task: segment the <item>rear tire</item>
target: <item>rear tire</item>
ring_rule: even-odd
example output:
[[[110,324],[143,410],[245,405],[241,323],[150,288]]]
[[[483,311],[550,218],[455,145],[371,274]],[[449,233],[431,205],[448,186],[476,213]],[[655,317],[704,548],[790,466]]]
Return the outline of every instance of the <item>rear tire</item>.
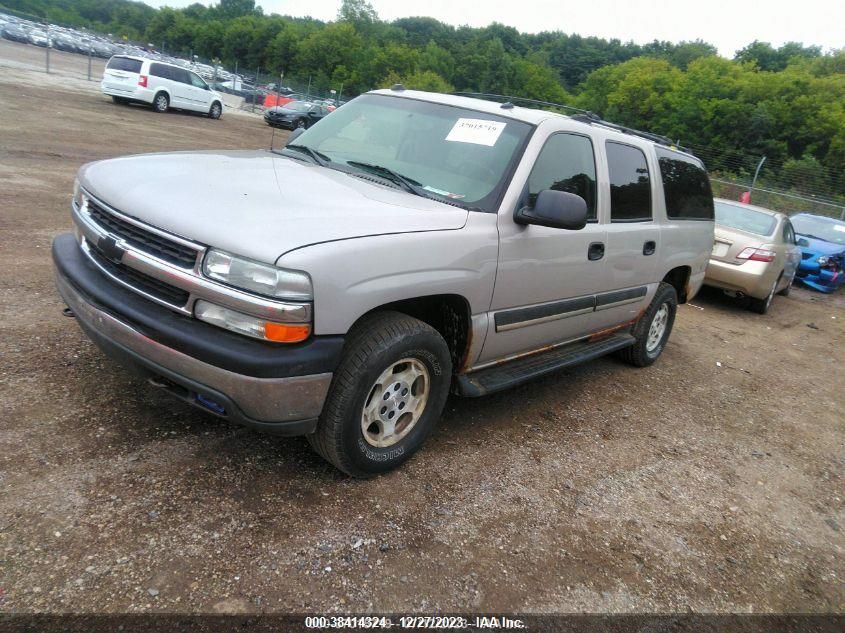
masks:
[[[665,347],[673,326],[677,308],[677,293],[674,287],[667,283],[661,282],[651,303],[642,317],[638,320],[633,329],[632,333],[636,340],[635,344],[622,350],[618,353],[621,359],[630,364],[639,367],[645,367],[654,363],[660,355]]]
[[[303,119],[299,119],[296,124],[296,128],[308,129],[307,128],[307,124],[305,120]]]
[[[771,306],[780,277],[774,282],[774,283],[770,290],[769,294],[766,298],[760,299],[749,297],[749,301],[748,306],[751,311],[763,315],[767,313]]]
[[[160,92],[155,95],[152,106],[154,111],[158,113],[164,113],[168,110],[169,106],[169,99],[166,93]]]
[[[351,331],[340,365],[337,369],[315,433],[306,437],[313,449],[340,470],[355,477],[368,477],[394,469],[409,459],[421,446],[436,426],[447,398],[451,380],[451,360],[447,344],[438,332],[423,322],[398,312],[378,312],[361,320]]]
[[[212,119],[219,119],[222,114],[222,105],[218,102],[214,102],[211,106],[208,116]]]

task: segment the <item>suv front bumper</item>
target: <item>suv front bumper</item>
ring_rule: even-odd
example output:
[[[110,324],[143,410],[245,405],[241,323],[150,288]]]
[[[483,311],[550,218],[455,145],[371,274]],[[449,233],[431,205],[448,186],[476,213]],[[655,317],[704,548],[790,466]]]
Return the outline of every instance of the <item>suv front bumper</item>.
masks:
[[[300,435],[313,433],[342,350],[343,337],[315,337],[299,345],[282,346],[251,340],[168,310],[149,301],[109,280],[88,260],[71,234],[57,236],[53,243],[53,255],[58,290],[86,334],[108,355],[148,377],[151,383],[206,411],[255,429],[280,435]]]

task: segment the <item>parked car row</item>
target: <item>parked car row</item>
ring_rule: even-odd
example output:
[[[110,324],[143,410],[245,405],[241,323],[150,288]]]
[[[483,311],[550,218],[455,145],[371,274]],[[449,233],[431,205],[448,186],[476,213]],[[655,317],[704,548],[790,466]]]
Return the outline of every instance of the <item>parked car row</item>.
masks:
[[[84,31],[55,25],[40,24],[13,16],[0,13],[0,36],[8,40],[43,47],[49,47],[66,52],[84,54],[106,59],[116,55],[131,55],[149,58],[182,67],[190,70],[209,82],[241,81],[242,77],[221,67],[170,56],[158,52],[150,46],[144,47],[126,42],[116,41]]]
[[[750,309],[764,315],[771,306],[776,294],[787,296],[795,279],[816,290],[827,293],[833,292],[845,282],[845,221],[818,215],[803,213],[790,216],[761,207],[723,199],[715,199],[715,230],[714,243],[704,283],[733,295],[747,298]]]
[[[44,48],[48,47],[67,52],[85,54],[91,54],[97,57],[107,58],[116,53],[124,50],[125,46],[86,32],[54,25],[44,25],[4,14],[0,14],[0,35],[5,39],[16,42],[30,44]]]

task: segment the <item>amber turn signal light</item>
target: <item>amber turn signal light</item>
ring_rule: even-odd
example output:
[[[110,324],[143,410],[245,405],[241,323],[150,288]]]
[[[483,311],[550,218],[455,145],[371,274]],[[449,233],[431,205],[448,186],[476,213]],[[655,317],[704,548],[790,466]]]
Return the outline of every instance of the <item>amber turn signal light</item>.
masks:
[[[311,332],[311,326],[307,325],[296,324],[296,325],[265,322],[264,327],[264,334],[266,339],[271,341],[289,343],[294,343],[303,341],[308,338]]]

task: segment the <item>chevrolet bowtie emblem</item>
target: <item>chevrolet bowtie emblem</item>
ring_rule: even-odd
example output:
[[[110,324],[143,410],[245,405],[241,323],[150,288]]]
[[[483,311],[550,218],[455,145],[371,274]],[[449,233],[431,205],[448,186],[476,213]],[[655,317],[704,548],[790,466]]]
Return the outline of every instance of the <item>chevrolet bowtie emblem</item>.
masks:
[[[112,237],[108,236],[100,237],[97,243],[97,249],[107,258],[115,262],[120,262],[125,251],[124,249],[117,245],[117,241]]]

